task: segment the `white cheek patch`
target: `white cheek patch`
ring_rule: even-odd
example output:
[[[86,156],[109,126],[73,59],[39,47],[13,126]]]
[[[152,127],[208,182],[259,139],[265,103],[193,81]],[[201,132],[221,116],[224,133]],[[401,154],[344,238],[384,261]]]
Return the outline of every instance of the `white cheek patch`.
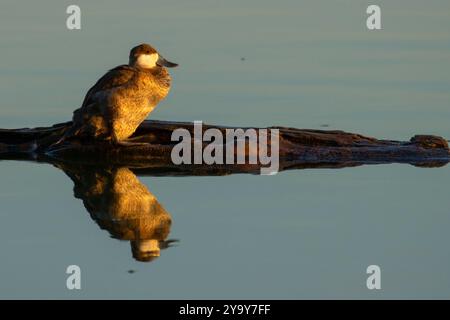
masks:
[[[156,62],[158,61],[159,57],[160,56],[156,53],[152,53],[154,54],[149,54],[141,55],[139,56],[136,63],[139,67],[144,68],[152,68],[156,66]]]
[[[142,240],[138,242],[138,245],[139,251],[144,252],[152,252],[155,256],[159,256],[160,249],[159,245],[159,241],[154,239],[149,239],[151,240]]]

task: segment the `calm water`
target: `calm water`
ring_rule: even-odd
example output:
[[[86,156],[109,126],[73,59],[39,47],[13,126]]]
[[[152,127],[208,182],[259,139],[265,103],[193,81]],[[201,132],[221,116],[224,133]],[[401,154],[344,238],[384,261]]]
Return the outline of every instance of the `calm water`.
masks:
[[[128,177],[145,196],[155,197],[172,223],[167,239],[178,239],[155,260],[148,263],[133,260],[130,240],[117,240],[83,204],[84,197],[74,198],[74,183],[62,170],[47,164],[4,161],[0,162],[0,254],[0,298],[450,298],[450,197],[450,167],[422,169],[407,165],[383,165],[331,170],[320,169],[283,172],[275,176],[238,175],[222,177]],[[0,128],[9,128],[48,125],[70,119],[72,110],[79,106],[87,89],[109,68],[126,62],[129,48],[140,42],[152,42],[167,58],[180,64],[172,73],[175,82],[171,94],[150,117],[163,120],[202,120],[207,123],[242,126],[283,125],[304,128],[318,128],[322,125],[377,137],[408,140],[415,133],[435,134],[450,138],[450,1],[375,1],[381,5],[383,30],[369,33],[365,28],[365,9],[370,1],[192,1],[188,3],[172,1],[95,1],[77,1],[82,10],[82,31],[67,31],[65,9],[72,1],[2,1],[0,7]],[[65,268],[72,263],[82,267],[82,291],[67,291]],[[382,291],[366,290],[366,266],[377,263],[382,268]],[[116,175],[106,178],[116,182]]]

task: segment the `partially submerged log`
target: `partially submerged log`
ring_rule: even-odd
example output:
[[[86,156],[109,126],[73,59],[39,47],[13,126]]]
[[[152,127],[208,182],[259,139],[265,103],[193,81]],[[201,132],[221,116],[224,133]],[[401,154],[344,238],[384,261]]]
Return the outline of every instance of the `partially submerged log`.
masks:
[[[91,165],[108,165],[118,167],[128,167],[140,175],[221,175],[235,173],[260,173],[261,164],[223,164],[219,165],[195,164],[176,165],[171,160],[171,150],[179,141],[171,141],[172,132],[176,129],[183,128],[189,131],[194,137],[194,124],[190,122],[171,122],[148,120],[141,124],[131,139],[144,144],[137,146],[114,146],[107,142],[93,141],[69,140],[55,150],[49,147],[61,138],[65,131],[71,126],[71,121],[47,127],[16,129],[0,129],[0,159],[18,159],[51,162],[81,163]],[[269,129],[279,129],[279,170],[310,168],[338,168],[368,164],[395,163],[406,163],[423,167],[443,166],[450,161],[450,151],[447,141],[441,137],[428,135],[417,135],[406,141],[381,140],[352,133],[334,130],[312,130],[281,127],[270,127]],[[227,129],[236,129],[231,127],[203,125],[203,131],[213,127],[223,132]],[[270,139],[267,147],[270,151]],[[246,150],[248,158],[248,145]]]

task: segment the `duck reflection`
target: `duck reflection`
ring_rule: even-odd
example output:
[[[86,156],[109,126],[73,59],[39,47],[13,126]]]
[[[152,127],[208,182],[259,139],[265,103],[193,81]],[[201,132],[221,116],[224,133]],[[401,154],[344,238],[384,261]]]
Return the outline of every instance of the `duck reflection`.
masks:
[[[74,181],[74,196],[82,200],[85,207],[94,221],[103,229],[107,230],[113,238],[130,241],[133,258],[139,261],[146,262],[152,261],[160,256],[160,251],[169,247],[178,240],[166,240],[169,234],[172,221],[170,215],[157,200],[156,198],[128,167],[114,168],[103,168],[56,165],[61,169]]]

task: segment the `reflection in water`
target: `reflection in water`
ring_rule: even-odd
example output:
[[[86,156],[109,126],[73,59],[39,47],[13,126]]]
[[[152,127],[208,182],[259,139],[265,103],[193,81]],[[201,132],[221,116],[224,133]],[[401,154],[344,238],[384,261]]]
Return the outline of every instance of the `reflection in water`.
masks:
[[[92,219],[103,229],[107,229],[113,238],[130,241],[132,254],[137,261],[151,261],[160,256],[160,250],[168,247],[177,240],[166,240],[170,232],[171,222],[171,216],[161,205],[153,194],[143,185],[132,171],[126,167],[116,168],[104,168],[68,165],[57,165],[74,181],[74,196],[82,200]]]

